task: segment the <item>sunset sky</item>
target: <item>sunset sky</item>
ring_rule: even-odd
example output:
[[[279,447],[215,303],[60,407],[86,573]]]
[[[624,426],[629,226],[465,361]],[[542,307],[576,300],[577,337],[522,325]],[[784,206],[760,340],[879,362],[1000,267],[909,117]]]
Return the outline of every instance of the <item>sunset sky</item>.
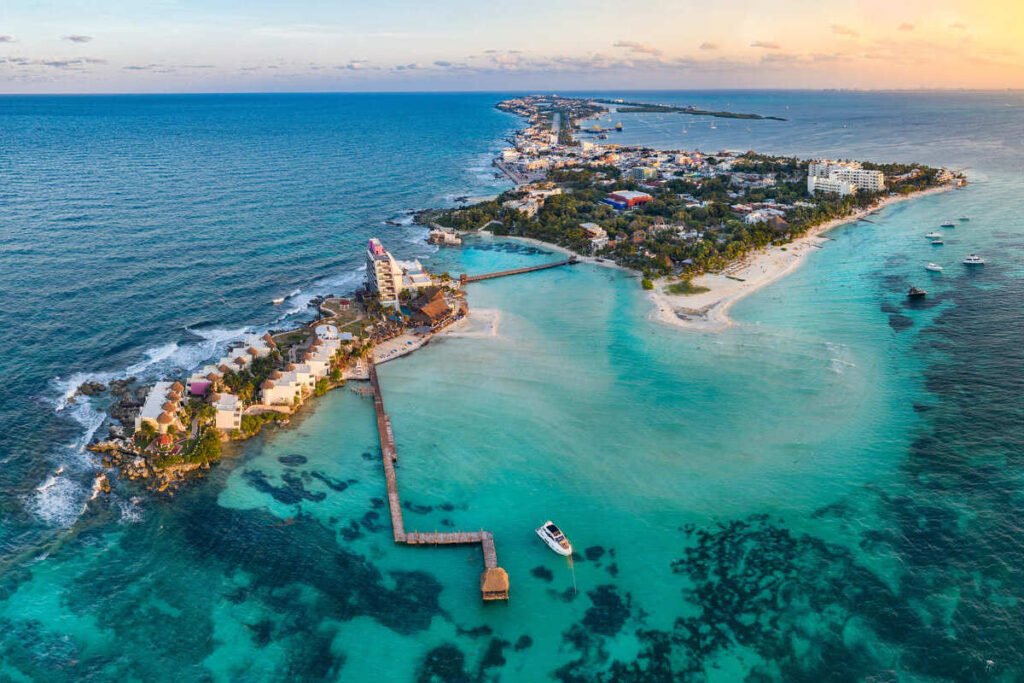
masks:
[[[512,2],[461,0],[348,2],[304,0],[4,0],[0,5],[0,92],[168,92],[367,90],[481,90],[639,88],[1024,88],[1024,2],[1007,0],[844,0],[766,0],[699,2],[688,0],[519,0]]]

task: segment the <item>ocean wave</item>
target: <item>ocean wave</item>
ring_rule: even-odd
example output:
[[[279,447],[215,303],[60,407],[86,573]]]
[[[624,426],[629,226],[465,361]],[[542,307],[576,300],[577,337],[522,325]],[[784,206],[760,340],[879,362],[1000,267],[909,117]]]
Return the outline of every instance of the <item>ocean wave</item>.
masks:
[[[69,527],[85,512],[88,502],[89,490],[81,484],[68,476],[53,474],[37,487],[28,506],[35,515],[43,522],[53,526]]]
[[[142,500],[140,497],[133,497],[129,500],[121,500],[116,503],[120,513],[119,523],[124,524],[134,524],[142,521],[144,509],[141,504]]]
[[[356,288],[362,280],[366,268],[365,263],[354,270],[345,271],[337,275],[331,276],[315,281],[308,291],[298,290],[288,300],[289,308],[282,312],[271,324],[278,324],[291,317],[306,311],[309,307],[310,302],[316,297],[331,294],[344,294]]]

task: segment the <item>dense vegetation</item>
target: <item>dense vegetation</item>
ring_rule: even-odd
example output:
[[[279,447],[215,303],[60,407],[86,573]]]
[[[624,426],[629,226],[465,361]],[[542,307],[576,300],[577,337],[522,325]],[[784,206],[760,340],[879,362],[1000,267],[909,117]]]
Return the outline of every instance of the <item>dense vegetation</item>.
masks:
[[[467,231],[486,227],[495,234],[532,237],[588,254],[591,246],[579,224],[592,221],[605,229],[612,243],[599,254],[643,273],[646,278],[673,275],[688,278],[701,273],[718,270],[756,248],[787,242],[822,223],[871,205],[880,197],[866,192],[846,197],[823,195],[809,196],[806,189],[806,163],[794,158],[765,156],[751,152],[733,160],[732,173],[774,174],[776,181],[772,187],[741,188],[730,184],[730,175],[696,175],[683,179],[674,179],[652,188],[621,177],[615,168],[558,169],[547,178],[563,188],[563,194],[549,197],[534,218],[501,204],[507,200],[519,198],[523,193],[514,189],[490,201],[463,208],[433,213],[429,219],[443,226]],[[888,192],[907,193],[935,185],[937,170],[915,165],[865,164],[866,168],[881,169],[889,178],[911,173],[913,176],[890,183]],[[731,205],[770,201],[793,206],[786,213],[784,222],[747,224]],[[601,201],[611,189],[639,189],[654,195],[653,201],[627,211],[617,211]],[[711,157],[706,160],[711,167],[719,164],[721,160]]]

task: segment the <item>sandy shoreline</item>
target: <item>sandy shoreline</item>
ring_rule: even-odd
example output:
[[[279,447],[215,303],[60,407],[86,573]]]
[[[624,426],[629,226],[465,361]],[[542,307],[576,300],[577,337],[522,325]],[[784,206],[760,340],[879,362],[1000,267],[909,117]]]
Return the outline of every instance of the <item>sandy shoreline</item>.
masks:
[[[664,277],[656,281],[654,290],[647,292],[647,297],[655,307],[648,318],[658,322],[693,331],[718,332],[730,327],[733,323],[726,313],[739,300],[782,278],[799,267],[813,250],[819,248],[828,240],[823,234],[840,226],[856,222],[895,204],[955,189],[955,185],[947,184],[912,194],[885,198],[871,207],[819,225],[786,245],[774,246],[749,255],[718,273],[704,274],[693,279],[693,285],[709,288],[707,292],[691,295],[673,295],[665,291],[665,287],[676,281]],[[497,236],[485,229],[468,233],[503,239],[511,239],[566,255],[575,255],[580,262],[625,271],[637,277],[640,273],[606,259],[580,254],[568,248],[533,238],[518,236]]]
[[[776,281],[797,269],[812,251],[828,241],[823,234],[837,227],[858,221],[891,205],[953,189],[954,185],[945,185],[905,196],[888,197],[872,207],[822,224],[786,245],[772,247],[756,252],[733,264],[720,273],[706,274],[693,279],[693,285],[709,288],[707,292],[691,295],[674,295],[666,292],[665,287],[673,282],[667,278],[659,279],[647,296],[655,307],[650,319],[687,330],[718,332],[734,324],[727,314],[731,306],[743,298]]]

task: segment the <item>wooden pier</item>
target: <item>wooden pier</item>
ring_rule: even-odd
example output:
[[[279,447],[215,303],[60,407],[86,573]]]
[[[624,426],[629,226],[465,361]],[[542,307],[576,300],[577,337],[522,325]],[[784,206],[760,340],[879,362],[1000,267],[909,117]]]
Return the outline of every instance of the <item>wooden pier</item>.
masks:
[[[464,285],[469,283],[526,273],[560,267],[568,265],[574,265],[578,262],[576,256],[572,256],[567,259],[561,261],[520,268],[475,275],[462,274],[460,277],[460,283]]]
[[[492,532],[487,531],[465,532],[406,532],[397,482],[395,466],[398,457],[392,427],[384,406],[377,371],[372,360],[369,364],[369,379],[372,390],[392,524],[394,542],[410,545],[456,545],[481,544],[485,570],[480,578],[482,599],[487,600],[508,600],[509,582],[507,572],[499,566]]]

